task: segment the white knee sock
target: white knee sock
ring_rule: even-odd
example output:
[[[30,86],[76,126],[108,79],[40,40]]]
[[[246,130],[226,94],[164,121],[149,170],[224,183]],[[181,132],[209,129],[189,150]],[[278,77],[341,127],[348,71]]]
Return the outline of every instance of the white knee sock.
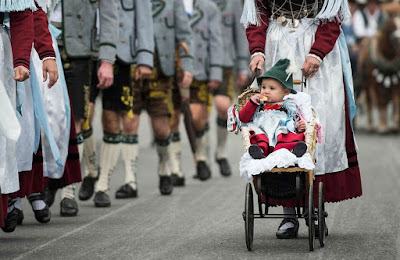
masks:
[[[14,202],[14,207],[20,210],[22,210],[22,201],[20,197],[17,197],[15,203]]]
[[[67,186],[65,186],[65,187],[61,189],[61,200],[65,198],[74,199],[75,199],[75,186],[76,188],[75,184],[71,184]]]
[[[80,163],[82,160],[83,156],[84,140],[82,132],[78,132],[80,133],[77,133],[77,141],[78,145],[79,159]]]
[[[283,207],[283,214],[286,215],[285,218],[294,218],[293,215],[294,214],[296,213],[295,208],[291,207]],[[295,225],[291,222],[287,222],[278,229],[283,230],[285,230],[289,228],[293,228],[294,226]]]
[[[171,172],[179,176],[180,177],[184,177],[184,175],[181,169],[181,145],[180,134],[178,133],[174,133],[170,145],[170,153],[169,158],[170,156],[170,162]]]
[[[159,141],[161,140],[156,140],[156,146],[159,159],[158,170],[159,175],[162,176],[169,176],[172,174],[171,173],[168,167],[169,156],[170,142],[168,138],[167,140]]]
[[[104,137],[101,150],[100,163],[100,175],[96,183],[95,190],[97,193],[98,191],[107,192],[109,191],[109,179],[115,167],[119,157],[120,149],[120,139],[119,135],[108,135],[109,138]],[[107,143],[104,139],[108,140]]]
[[[226,119],[225,121],[221,119],[218,118],[217,121],[217,142],[216,159],[228,158],[227,157],[226,152],[226,148],[227,134],[228,134],[226,126]]]
[[[83,147],[83,158],[85,166],[85,177],[89,177],[96,178],[98,174],[97,167],[96,151],[95,146],[95,142],[93,134],[93,130],[90,128],[89,130],[84,132],[83,134],[85,139]]]
[[[136,177],[138,158],[138,148],[139,148],[137,135],[132,135],[134,136],[124,136],[124,140],[122,144],[121,145],[122,157],[124,161],[125,169],[125,183],[128,184],[135,190],[137,189]]]
[[[195,153],[197,161],[204,161],[208,162],[209,152],[209,133],[208,124],[203,131],[203,133],[197,133],[196,142],[196,151]]]
[[[15,207],[15,203],[17,200],[17,198],[13,198],[9,197],[8,200],[7,214],[8,213],[10,213]]]
[[[46,203],[42,200],[35,200],[31,202],[31,207],[32,205],[33,210],[41,210],[45,208],[46,207]],[[27,196],[29,200],[29,197],[32,196],[40,195],[40,193],[32,193]]]

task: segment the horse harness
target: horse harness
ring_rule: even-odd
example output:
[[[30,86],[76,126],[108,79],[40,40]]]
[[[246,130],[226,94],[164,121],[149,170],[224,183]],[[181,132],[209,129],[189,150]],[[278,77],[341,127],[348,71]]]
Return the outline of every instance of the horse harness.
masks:
[[[400,80],[400,71],[397,70],[400,68],[400,57],[390,61],[386,59],[379,54],[378,47],[378,41],[375,36],[371,41],[369,48],[370,57],[373,64],[374,64],[375,68],[372,73],[377,83],[382,84],[385,88],[389,88],[393,85],[399,84]]]

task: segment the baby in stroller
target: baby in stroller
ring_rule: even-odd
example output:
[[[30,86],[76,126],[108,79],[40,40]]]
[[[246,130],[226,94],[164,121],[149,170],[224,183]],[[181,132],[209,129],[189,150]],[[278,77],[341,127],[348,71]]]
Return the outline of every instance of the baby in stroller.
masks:
[[[301,118],[301,112],[295,102],[291,99],[285,97],[291,94],[298,94],[293,88],[293,76],[287,72],[291,62],[287,59],[281,59],[269,70],[256,79],[262,93],[253,95],[239,113],[239,120],[247,125],[250,131],[250,141],[251,145],[248,151],[251,157],[255,159],[262,159],[272,152],[284,148],[290,151],[298,157],[303,156],[307,149],[306,143],[304,141],[304,132],[306,129],[306,121]]]
[[[242,157],[240,163],[240,175],[248,181],[252,180],[253,176],[277,168],[299,167],[305,170],[311,170],[315,169],[314,158],[314,152],[310,153],[306,150],[314,151],[316,143],[305,144],[306,136],[314,136],[313,131],[317,136],[319,124],[311,104],[311,98],[307,93],[295,91],[293,87],[293,74],[297,71],[296,66],[290,64],[290,59],[281,59],[269,70],[256,79],[260,90],[250,89],[243,93],[239,98],[241,106],[239,112],[234,106],[228,113],[229,122],[227,130],[234,131],[241,130],[247,152]],[[297,236],[299,223],[296,218],[286,217],[282,222],[276,234],[278,238],[292,238]],[[295,209],[291,207],[283,207],[284,216],[295,216]],[[249,100],[245,103],[241,102],[242,99]],[[247,93],[252,95],[246,98]],[[315,138],[320,140],[320,136]]]

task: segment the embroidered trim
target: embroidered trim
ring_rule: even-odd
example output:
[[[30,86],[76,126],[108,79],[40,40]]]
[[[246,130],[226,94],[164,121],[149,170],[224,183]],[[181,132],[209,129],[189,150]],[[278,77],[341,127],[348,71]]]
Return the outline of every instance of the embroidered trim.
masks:
[[[306,56],[317,58],[316,59],[321,63],[322,63],[322,59],[317,55],[311,53]]]
[[[43,58],[42,61],[44,62],[46,60],[53,59],[51,60],[56,60],[56,57],[45,57],[47,58]]]
[[[266,58],[264,53],[260,52],[256,52],[251,55],[251,59],[256,56],[259,55],[263,57],[265,61],[265,57]]]

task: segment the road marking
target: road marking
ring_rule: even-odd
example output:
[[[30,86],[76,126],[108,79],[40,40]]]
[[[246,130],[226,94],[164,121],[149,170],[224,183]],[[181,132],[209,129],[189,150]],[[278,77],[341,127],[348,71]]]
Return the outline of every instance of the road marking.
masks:
[[[126,209],[135,204],[136,200],[129,203],[120,208],[90,222],[78,228],[66,233],[59,237],[53,239],[21,255],[13,259],[16,260],[23,259],[29,255],[41,250],[42,249],[47,246],[59,240],[64,238],[81,231],[82,230],[110,216],[120,212]]]

